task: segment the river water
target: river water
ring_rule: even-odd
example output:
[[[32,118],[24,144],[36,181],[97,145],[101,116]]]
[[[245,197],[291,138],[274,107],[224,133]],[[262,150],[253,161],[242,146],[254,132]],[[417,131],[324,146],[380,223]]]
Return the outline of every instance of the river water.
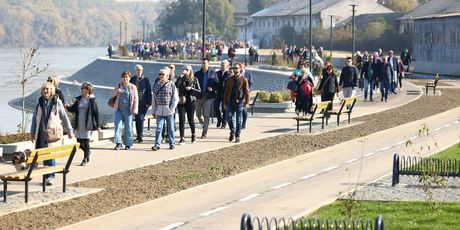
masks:
[[[102,56],[106,54],[106,49],[103,47],[95,48],[40,48],[38,52],[39,54],[36,58],[42,63],[49,64],[47,71],[32,79],[27,87],[26,95],[38,89],[49,75],[71,75],[88,64],[95,60],[98,56]],[[21,112],[9,106],[8,102],[21,96],[21,87],[18,81],[19,65],[20,59],[19,50],[14,48],[0,48],[0,133],[13,133],[17,131],[17,126],[21,121]]]

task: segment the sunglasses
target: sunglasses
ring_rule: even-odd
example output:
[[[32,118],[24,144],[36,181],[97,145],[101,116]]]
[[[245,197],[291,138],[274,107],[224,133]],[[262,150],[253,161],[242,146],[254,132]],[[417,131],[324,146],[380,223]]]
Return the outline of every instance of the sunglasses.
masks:
[[[52,83],[54,81],[52,80],[48,80],[46,81]]]
[[[173,69],[176,67],[171,67],[171,66],[168,68]]]
[[[162,73],[159,73],[159,76],[164,76],[166,74]]]

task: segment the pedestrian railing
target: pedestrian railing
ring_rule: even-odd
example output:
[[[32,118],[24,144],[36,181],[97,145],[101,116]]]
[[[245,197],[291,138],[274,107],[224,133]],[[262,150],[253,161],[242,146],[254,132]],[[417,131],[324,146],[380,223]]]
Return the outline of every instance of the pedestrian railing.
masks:
[[[409,175],[413,176],[420,175],[436,175],[444,177],[460,177],[460,160],[452,159],[428,158],[419,157],[413,156],[399,156],[398,154],[394,154],[393,162],[393,166],[392,187],[399,183],[400,175]]]
[[[384,228],[383,215],[376,216],[375,220],[369,219],[364,220],[362,219],[352,220],[354,219],[345,220],[345,218],[338,220],[334,218],[332,220],[315,218],[314,219],[302,218],[295,220],[292,218],[287,219],[281,218],[278,219],[274,217],[270,218],[265,217],[261,218],[257,217],[251,218],[250,214],[243,214],[241,221],[241,225],[240,230],[263,230],[261,229],[270,230],[272,229],[277,230],[333,230],[355,230],[362,229],[383,230]]]

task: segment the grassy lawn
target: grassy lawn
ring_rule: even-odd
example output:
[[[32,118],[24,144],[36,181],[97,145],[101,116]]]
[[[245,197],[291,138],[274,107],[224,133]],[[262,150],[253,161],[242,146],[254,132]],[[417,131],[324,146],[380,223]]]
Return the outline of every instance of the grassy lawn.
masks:
[[[452,146],[451,147],[432,156],[430,157],[434,158],[447,159],[445,158],[455,159],[459,160],[460,158],[460,149],[459,144],[456,144]]]
[[[460,225],[460,219],[458,215],[460,212],[460,202],[450,203],[441,203],[439,210],[433,212],[425,202],[385,202],[363,201],[359,203],[358,212],[356,216],[363,219],[371,218],[373,221],[379,214],[383,215],[385,229],[439,229],[437,230],[446,229],[458,229]],[[321,208],[309,216],[309,218],[330,218],[335,217],[337,220],[344,216],[341,212],[344,206],[344,200],[339,200],[332,204]]]

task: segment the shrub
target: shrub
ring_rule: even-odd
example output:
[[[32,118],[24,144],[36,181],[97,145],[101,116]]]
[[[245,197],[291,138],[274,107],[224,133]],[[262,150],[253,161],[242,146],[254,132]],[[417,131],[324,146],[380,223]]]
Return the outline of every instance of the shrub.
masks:
[[[30,134],[28,133],[20,133],[16,134],[0,134],[0,144],[8,144],[15,143],[19,142],[26,141],[30,140]]]
[[[270,95],[269,102],[272,103],[278,103],[283,102],[283,95],[279,92],[272,92]]]
[[[129,48],[125,45],[120,45],[119,48],[119,55],[124,57],[129,56],[128,49]]]
[[[291,96],[290,91],[285,91],[281,92],[283,99],[283,101],[289,101],[291,100]]]
[[[270,97],[270,93],[269,93],[266,91],[259,91],[259,97],[258,97],[260,101],[265,102],[269,102]]]

